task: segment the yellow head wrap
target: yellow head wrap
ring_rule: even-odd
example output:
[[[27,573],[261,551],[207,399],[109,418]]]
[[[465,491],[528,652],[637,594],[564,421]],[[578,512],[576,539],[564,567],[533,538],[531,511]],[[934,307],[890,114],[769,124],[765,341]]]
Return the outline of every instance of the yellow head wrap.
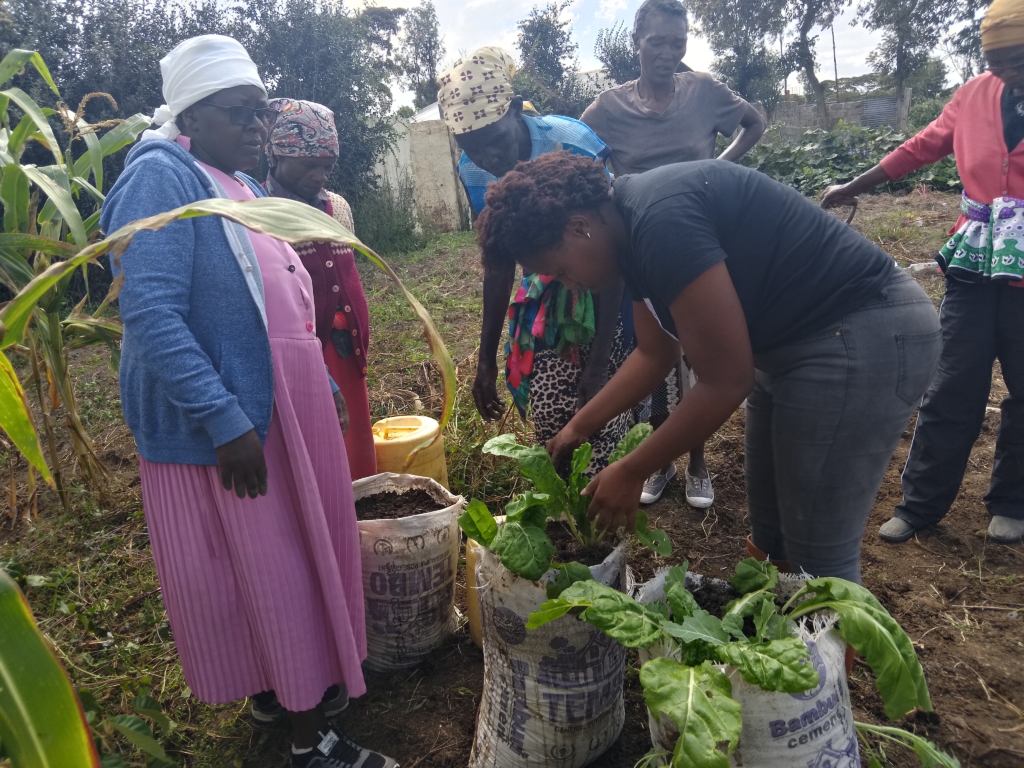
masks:
[[[982,49],[986,51],[1020,45],[1024,45],[1024,0],[994,0],[986,13],[981,25]]]
[[[479,129],[496,122],[508,111],[508,105],[515,95],[511,83],[516,70],[513,58],[509,53],[497,47],[489,46],[478,49],[464,59],[457,61],[450,70],[439,77],[438,103],[444,120],[454,134],[464,133]]]

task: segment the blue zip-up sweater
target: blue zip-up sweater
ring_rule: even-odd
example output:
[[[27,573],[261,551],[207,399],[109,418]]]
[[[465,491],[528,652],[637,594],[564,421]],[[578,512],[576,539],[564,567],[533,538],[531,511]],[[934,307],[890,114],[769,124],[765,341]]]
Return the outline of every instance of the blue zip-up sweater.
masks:
[[[125,417],[141,456],[150,462],[217,465],[216,448],[254,429],[263,441],[267,436],[273,408],[273,365],[265,318],[262,278],[246,229],[214,215],[178,221],[156,232],[139,232],[119,261],[126,278],[118,299],[124,327],[120,368],[121,401]],[[132,221],[157,214],[200,200],[226,195],[186,149],[171,141],[153,140],[139,143],[129,154],[124,171],[108,195],[102,209],[101,227],[107,234]],[[259,185],[243,178],[256,192]]]

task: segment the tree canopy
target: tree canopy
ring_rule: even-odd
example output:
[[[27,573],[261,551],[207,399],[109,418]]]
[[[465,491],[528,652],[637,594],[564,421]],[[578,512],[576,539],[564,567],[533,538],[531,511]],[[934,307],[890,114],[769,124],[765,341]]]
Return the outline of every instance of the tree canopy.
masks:
[[[341,154],[331,186],[354,200],[372,185],[373,166],[393,138],[388,117],[392,107],[391,84],[401,71],[397,49],[403,10],[370,7],[357,14],[330,0],[240,0],[228,3],[215,0],[0,0],[0,48],[21,47],[40,51],[68,103],[76,105],[87,93],[108,91],[119,103],[117,116],[101,99],[89,102],[89,120],[140,113],[150,114],[163,102],[159,60],[179,42],[197,34],[216,33],[232,35],[246,47],[273,95],[315,100],[333,109],[341,140]],[[41,99],[41,79],[22,75],[15,83]],[[107,171],[115,174],[123,161],[123,151]]]

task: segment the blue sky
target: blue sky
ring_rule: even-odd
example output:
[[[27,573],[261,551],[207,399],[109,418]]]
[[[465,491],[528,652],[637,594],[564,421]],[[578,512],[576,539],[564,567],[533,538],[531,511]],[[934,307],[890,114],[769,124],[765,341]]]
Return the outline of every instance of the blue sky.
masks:
[[[516,25],[536,3],[531,0],[434,0],[449,61],[458,58],[459,54],[484,45],[500,45],[514,52]],[[592,53],[598,31],[622,21],[631,26],[633,17],[642,0],[577,0],[566,12],[572,23],[574,38],[578,45],[582,70],[594,69],[600,65]],[[881,37],[851,23],[852,10],[835,22],[836,51],[840,78],[870,72],[866,58]],[[709,69],[713,57],[705,41],[698,36],[691,36],[686,62],[695,69],[705,71]],[[818,45],[820,76],[831,79],[833,70],[830,32],[826,29],[821,35]],[[409,7],[409,0],[377,0],[380,6]],[[411,102],[408,96],[396,93],[396,106]],[[792,89],[796,77],[790,79]]]

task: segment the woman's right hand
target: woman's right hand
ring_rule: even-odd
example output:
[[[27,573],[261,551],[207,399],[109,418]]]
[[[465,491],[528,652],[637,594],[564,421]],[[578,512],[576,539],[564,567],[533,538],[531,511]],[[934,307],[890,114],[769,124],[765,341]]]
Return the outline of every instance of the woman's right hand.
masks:
[[[233,487],[239,499],[243,499],[246,495],[254,499],[267,494],[268,483],[267,470],[263,447],[254,429],[217,448],[216,452],[223,485],[225,489],[230,491]]]
[[[579,446],[586,442],[589,436],[577,431],[570,423],[549,440],[545,447],[550,456],[555,467],[560,467],[572,454]]]
[[[490,421],[498,419],[505,413],[506,407],[499,397],[496,385],[498,372],[496,363],[487,363],[481,360],[478,365],[476,377],[473,385],[472,392],[477,409],[484,421]]]
[[[836,207],[849,206],[854,205],[857,198],[857,192],[851,188],[853,183],[839,185],[834,185],[827,188],[822,195],[820,206],[826,209]]]

